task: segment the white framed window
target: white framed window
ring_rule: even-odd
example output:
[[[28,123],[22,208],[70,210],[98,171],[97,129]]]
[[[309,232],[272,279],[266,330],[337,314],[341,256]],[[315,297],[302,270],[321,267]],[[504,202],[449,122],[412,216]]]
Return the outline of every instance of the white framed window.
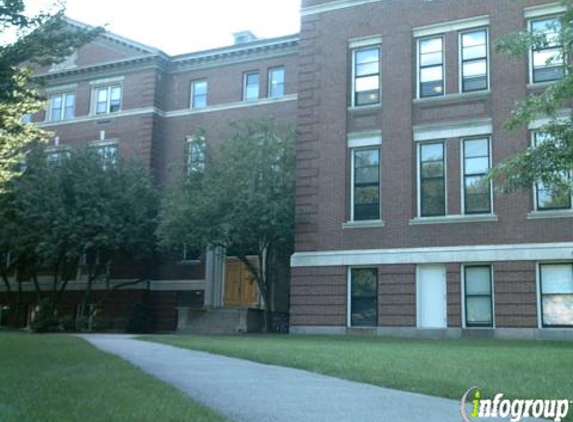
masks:
[[[529,20],[529,31],[542,37],[545,41],[545,46],[530,49],[530,82],[533,84],[538,83],[555,81],[563,78],[565,74],[565,58],[562,44],[560,40],[561,24],[560,15]]]
[[[46,150],[46,159],[49,166],[59,165],[65,160],[71,158],[71,152],[69,148],[61,147],[57,147],[55,148],[51,148]]]
[[[381,206],[380,202],[381,192],[380,149],[379,146],[351,149],[352,158],[351,187],[351,221],[358,221],[380,220],[381,216]]]
[[[353,327],[376,327],[378,324],[378,268],[349,268],[348,279],[348,326]]]
[[[463,265],[463,291],[464,317],[465,327],[494,327],[495,318],[494,313],[493,271],[491,265]]]
[[[463,194],[462,205],[464,214],[490,214],[492,211],[492,183],[486,176],[491,166],[491,139],[487,137],[462,139],[462,175],[463,181],[462,186]]]
[[[460,92],[471,92],[485,90],[489,90],[489,35],[487,27],[465,31],[459,33],[460,62],[459,65],[460,79]]]
[[[74,118],[75,110],[75,93],[63,93],[59,94],[50,95],[48,103],[49,104],[48,111],[48,121],[53,122],[69,120]]]
[[[282,98],[285,94],[285,71],[284,67],[278,67],[269,69],[268,74],[268,98]]]
[[[119,147],[117,141],[111,141],[109,142],[101,142],[93,143],[91,146],[92,149],[101,161],[104,170],[111,167],[116,166],[118,161],[119,155]]]
[[[93,109],[95,115],[113,113],[121,111],[122,101],[122,85],[113,85],[111,86],[98,87],[94,88],[94,104]]]
[[[374,47],[370,46],[368,47],[354,49],[352,52],[352,61],[353,65],[352,72],[353,77],[352,86],[352,106],[356,107],[373,105],[377,105],[381,103],[381,85],[380,81],[381,55],[381,51],[380,47]]]
[[[260,90],[259,85],[260,87],[260,76],[258,70],[253,72],[248,72],[244,74],[243,89],[243,101],[251,101],[259,99]]]
[[[540,314],[541,327],[573,327],[573,263],[540,263],[538,269],[539,282]]]
[[[433,37],[422,38],[417,40],[418,58],[417,56],[418,74],[418,98],[425,98],[445,95],[444,49],[444,43],[443,36],[431,36]]]
[[[197,136],[188,138],[187,143],[188,152],[187,165],[187,170],[189,175],[196,174],[200,174],[204,172],[206,164],[206,139],[202,136]]]
[[[432,141],[418,144],[418,159],[419,213],[419,217],[430,217],[445,216],[447,207],[446,194],[446,153],[444,141]]]
[[[544,184],[544,183],[540,181],[534,184],[534,210],[542,212],[545,211],[568,210],[573,209],[573,196],[565,186]],[[553,138],[549,135],[541,132],[533,132],[533,137],[532,144],[534,148],[544,142],[551,142]],[[563,174],[562,176],[566,184],[571,176],[568,174]]]
[[[197,81],[192,81],[191,86],[191,109],[199,109],[207,107],[208,101],[208,84],[207,80],[195,80]]]

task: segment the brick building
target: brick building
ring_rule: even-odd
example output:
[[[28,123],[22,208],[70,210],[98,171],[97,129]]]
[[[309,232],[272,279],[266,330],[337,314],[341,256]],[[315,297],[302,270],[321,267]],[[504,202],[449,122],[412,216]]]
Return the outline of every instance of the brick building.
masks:
[[[546,48],[531,52],[528,58],[512,59],[494,52],[493,41],[505,33],[533,28],[550,35],[556,28],[556,17],[564,11],[557,3],[545,1],[467,0],[303,0],[299,53],[298,124],[299,129],[296,252],[292,258],[290,331],[297,333],[340,333],[360,331],[405,335],[489,335],[533,338],[572,337],[573,317],[573,213],[571,197],[539,184],[528,193],[499,194],[483,179],[486,170],[544,137],[535,131],[546,122],[540,117],[526,129],[509,132],[502,127],[517,101],[543,89],[563,75],[560,63],[547,64],[547,58],[554,56],[560,47],[550,42]]]
[[[271,115],[297,125],[299,131],[296,248],[292,260],[290,294],[290,326],[293,333],[341,333],[359,331],[404,335],[489,335],[531,338],[573,337],[573,199],[539,184],[527,193],[498,194],[483,178],[487,169],[544,138],[537,130],[547,121],[540,117],[526,128],[510,132],[502,127],[518,101],[545,88],[563,75],[562,65],[545,63],[560,47],[552,44],[521,59],[512,59],[494,52],[493,41],[508,32],[531,28],[551,34],[562,8],[552,1],[462,0],[302,0],[301,35],[258,41],[248,32],[237,34],[235,46],[172,57],[150,47],[107,33],[62,64],[38,75],[48,83],[49,111],[36,119],[42,127],[54,131],[52,150],[55,154],[73,145],[87,145],[139,156],[153,168],[162,187],[169,187],[201,153],[186,147],[202,127],[207,143],[222,142],[226,121],[239,118]],[[147,288],[122,293],[124,307],[137,295],[148,294],[160,329],[174,329],[177,306],[216,307],[261,305],[255,291],[247,289],[242,267],[216,250],[201,255],[157,260]]]

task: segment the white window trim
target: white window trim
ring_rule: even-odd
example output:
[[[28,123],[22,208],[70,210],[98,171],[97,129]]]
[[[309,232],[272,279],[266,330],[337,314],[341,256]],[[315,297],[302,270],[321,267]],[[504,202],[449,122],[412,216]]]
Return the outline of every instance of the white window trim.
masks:
[[[267,98],[274,99],[283,98],[286,94],[286,71],[285,66],[278,66],[270,67],[267,71]],[[276,96],[272,96],[272,72],[282,70],[283,74],[283,94]]]
[[[108,84],[94,85],[92,89],[92,97],[90,115],[93,116],[98,117],[110,115],[115,115],[123,111],[124,99],[124,88],[122,82],[117,82]],[[103,88],[107,88],[108,93],[107,98],[106,112],[98,114],[96,113],[97,107],[97,91]],[[120,103],[118,111],[114,112],[110,112],[111,92],[111,88],[118,87],[120,88]]]
[[[196,79],[191,81],[190,98],[190,107],[188,107],[192,110],[203,109],[207,107],[208,107],[208,80],[205,78],[201,79]],[[206,86],[206,103],[205,107],[197,107],[194,105],[195,89],[195,85],[204,82],[205,82]]]
[[[381,144],[376,145],[352,148],[349,149],[351,154],[351,184],[350,207],[350,221],[347,223],[354,224],[368,224],[368,222],[373,223],[375,222],[379,224],[382,222],[382,153]],[[355,220],[354,211],[354,201],[355,169],[354,163],[355,159],[355,151],[364,150],[368,150],[371,149],[378,149],[379,159],[379,215],[377,219],[365,220]]]
[[[243,77],[243,86],[242,101],[246,102],[250,102],[259,100],[261,98],[260,93],[260,71],[254,70],[250,71],[248,71],[244,72]],[[258,93],[256,98],[248,99],[247,98],[247,87],[248,77],[249,75],[253,75],[255,74],[259,75],[258,88]]]
[[[488,26],[490,23],[490,19],[489,15],[483,15],[470,18],[453,21],[451,21],[435,24],[413,28],[413,37],[416,38],[428,37],[445,33],[459,31],[484,26]]]
[[[421,100],[427,100],[440,99],[447,96],[447,92],[446,57],[445,38],[443,33],[439,33],[434,35],[429,36],[425,36],[416,38],[416,99]],[[422,97],[420,91],[421,79],[420,56],[420,42],[426,39],[436,38],[440,37],[442,41],[442,65],[443,87],[443,93],[439,95],[427,97]]]
[[[350,49],[357,49],[367,47],[376,46],[380,46],[382,43],[382,37],[379,33],[377,35],[355,38],[348,40],[348,44]]]
[[[469,217],[490,216],[495,216],[494,199],[494,190],[493,181],[490,180],[490,213],[475,213],[467,214],[465,208],[465,159],[464,161],[465,153],[465,140],[474,140],[487,139],[488,143],[489,169],[493,168],[493,159],[492,136],[478,136],[476,137],[468,137],[460,138],[460,173],[461,205],[460,209],[461,211],[461,215]]]
[[[539,82],[534,82],[533,72],[534,68],[533,53],[533,48],[529,48],[528,53],[528,64],[529,82],[528,87],[532,87],[549,86],[560,80],[543,81]],[[545,13],[537,15],[529,16],[527,20],[527,30],[530,34],[532,30],[532,24],[534,21],[541,20],[547,18],[558,17],[561,12],[555,12],[553,13]],[[565,63],[567,58],[565,55]],[[544,8],[544,10],[550,10],[545,8]],[[565,68],[565,72],[568,70]],[[565,11],[565,9],[562,10]]]
[[[491,330],[497,328],[496,319],[496,310],[494,268],[491,263],[483,262],[484,263],[477,262],[479,263],[465,263],[461,265],[460,279],[461,283],[461,302],[462,324],[462,329],[477,330]],[[492,327],[473,327],[467,325],[466,314],[465,280],[465,271],[466,267],[477,267],[489,266],[490,270],[491,295],[492,313]]]
[[[46,114],[45,123],[57,124],[61,122],[73,120],[75,118],[76,100],[76,96],[75,92],[54,92],[50,94],[48,100],[48,111]],[[61,111],[60,120],[55,120],[57,121],[52,120],[52,97],[62,96],[62,106]],[[67,119],[65,118],[66,102],[68,96],[74,95],[74,114],[71,118]]]
[[[524,8],[524,17],[527,19],[542,17],[548,15],[552,15],[556,14],[565,13],[567,9],[559,3],[556,2],[554,3]]]
[[[417,181],[417,215],[415,220],[421,222],[427,219],[431,220],[439,218],[442,219],[449,216],[448,209],[448,172],[447,149],[447,139],[436,139],[423,142],[419,142],[416,147],[417,151],[416,167]],[[421,146],[427,144],[436,144],[439,143],[443,143],[444,167],[444,190],[445,214],[442,216],[422,216],[421,213]]]
[[[352,59],[351,80],[351,96],[352,94],[350,105],[351,103],[350,109],[356,109],[365,107],[369,107],[374,108],[381,107],[382,103],[382,49],[380,44],[369,44],[359,47],[353,47],[351,50]],[[379,95],[379,99],[378,103],[373,104],[361,105],[356,105],[356,53],[365,50],[374,49],[378,49],[379,63],[379,73],[378,71],[379,86],[378,91]]]
[[[348,148],[374,147],[382,145],[382,130],[375,130],[377,131],[361,132],[355,132],[347,134],[347,144]]]
[[[538,198],[537,183],[533,183],[533,193],[532,198],[533,204],[532,211],[528,214],[527,219],[547,218],[564,217],[568,217],[573,216],[573,194],[572,192],[570,201],[571,207],[562,209],[549,209],[543,210],[538,208]],[[530,147],[535,147],[535,136],[538,131],[534,130],[530,132]]]
[[[490,71],[491,67],[490,63],[491,59],[490,42],[490,31],[489,26],[479,26],[481,27],[470,28],[459,32],[458,35],[458,92],[462,95],[486,92],[490,92],[491,88],[491,78]],[[463,92],[463,68],[462,64],[463,60],[463,51],[462,36],[467,33],[475,32],[480,30],[485,30],[486,34],[486,71],[487,85],[486,89]]]
[[[479,119],[463,121],[413,126],[414,142],[436,141],[441,139],[445,139],[467,137],[490,136],[493,132],[492,118],[487,118],[483,119]]]

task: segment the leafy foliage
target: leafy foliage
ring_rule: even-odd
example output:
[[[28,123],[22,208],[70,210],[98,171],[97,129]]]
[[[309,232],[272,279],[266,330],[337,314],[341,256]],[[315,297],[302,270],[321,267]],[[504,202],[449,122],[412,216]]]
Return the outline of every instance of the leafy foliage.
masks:
[[[226,248],[228,254],[238,257],[247,267],[256,280],[269,310],[273,279],[272,258],[281,255],[279,251],[292,249],[294,225],[295,155],[295,137],[292,130],[271,120],[248,120],[231,123],[231,134],[217,150],[208,150],[205,172],[201,175],[191,174],[184,177],[168,196],[162,209],[158,234],[161,244],[166,248],[179,249],[185,244],[197,249],[209,246]],[[256,255],[260,258],[258,267],[251,264],[246,257],[250,255]]]
[[[42,13],[31,17],[26,14],[26,6],[23,0],[0,1],[0,34],[15,33],[15,42],[0,45],[0,189],[7,180],[19,174],[15,170],[31,143],[47,139],[48,134],[23,121],[23,116],[40,111],[44,105],[42,99],[32,83],[30,77],[33,66],[44,66],[60,62],[84,44],[101,34],[102,28],[88,29],[70,26],[65,18],[63,7],[54,13]]]
[[[565,59],[565,68],[564,77],[550,85],[540,93],[531,95],[519,103],[505,126],[510,130],[525,126],[531,121],[541,116],[547,118],[549,122],[538,130],[551,136],[551,141],[532,146],[522,153],[512,157],[491,170],[490,177],[500,179],[506,190],[523,189],[530,189],[533,184],[540,181],[559,190],[566,189],[573,193],[573,179],[562,176],[573,172],[573,119],[571,114],[563,114],[563,110],[569,107],[569,103],[573,97],[573,66],[570,60]],[[553,28],[558,34],[554,39],[537,32],[526,32],[510,33],[498,40],[496,47],[497,51],[520,59],[532,49],[547,47],[551,44],[563,46],[562,56],[550,58],[546,65],[554,64],[564,58],[571,57],[573,49],[573,0],[561,0],[560,3],[566,7],[566,11],[560,19],[560,24]]]

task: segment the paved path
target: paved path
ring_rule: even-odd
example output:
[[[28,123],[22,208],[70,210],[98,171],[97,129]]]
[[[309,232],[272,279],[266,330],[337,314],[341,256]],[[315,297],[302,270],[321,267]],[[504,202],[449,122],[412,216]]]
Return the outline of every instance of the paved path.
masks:
[[[218,411],[233,421],[244,422],[411,422],[461,422],[460,402],[456,401],[409,393],[353,382],[294,369],[267,365],[159,344],[135,340],[127,336],[99,335],[81,335],[101,350],[118,355],[150,374],[174,386],[195,399]],[[488,422],[497,421],[488,418]]]

